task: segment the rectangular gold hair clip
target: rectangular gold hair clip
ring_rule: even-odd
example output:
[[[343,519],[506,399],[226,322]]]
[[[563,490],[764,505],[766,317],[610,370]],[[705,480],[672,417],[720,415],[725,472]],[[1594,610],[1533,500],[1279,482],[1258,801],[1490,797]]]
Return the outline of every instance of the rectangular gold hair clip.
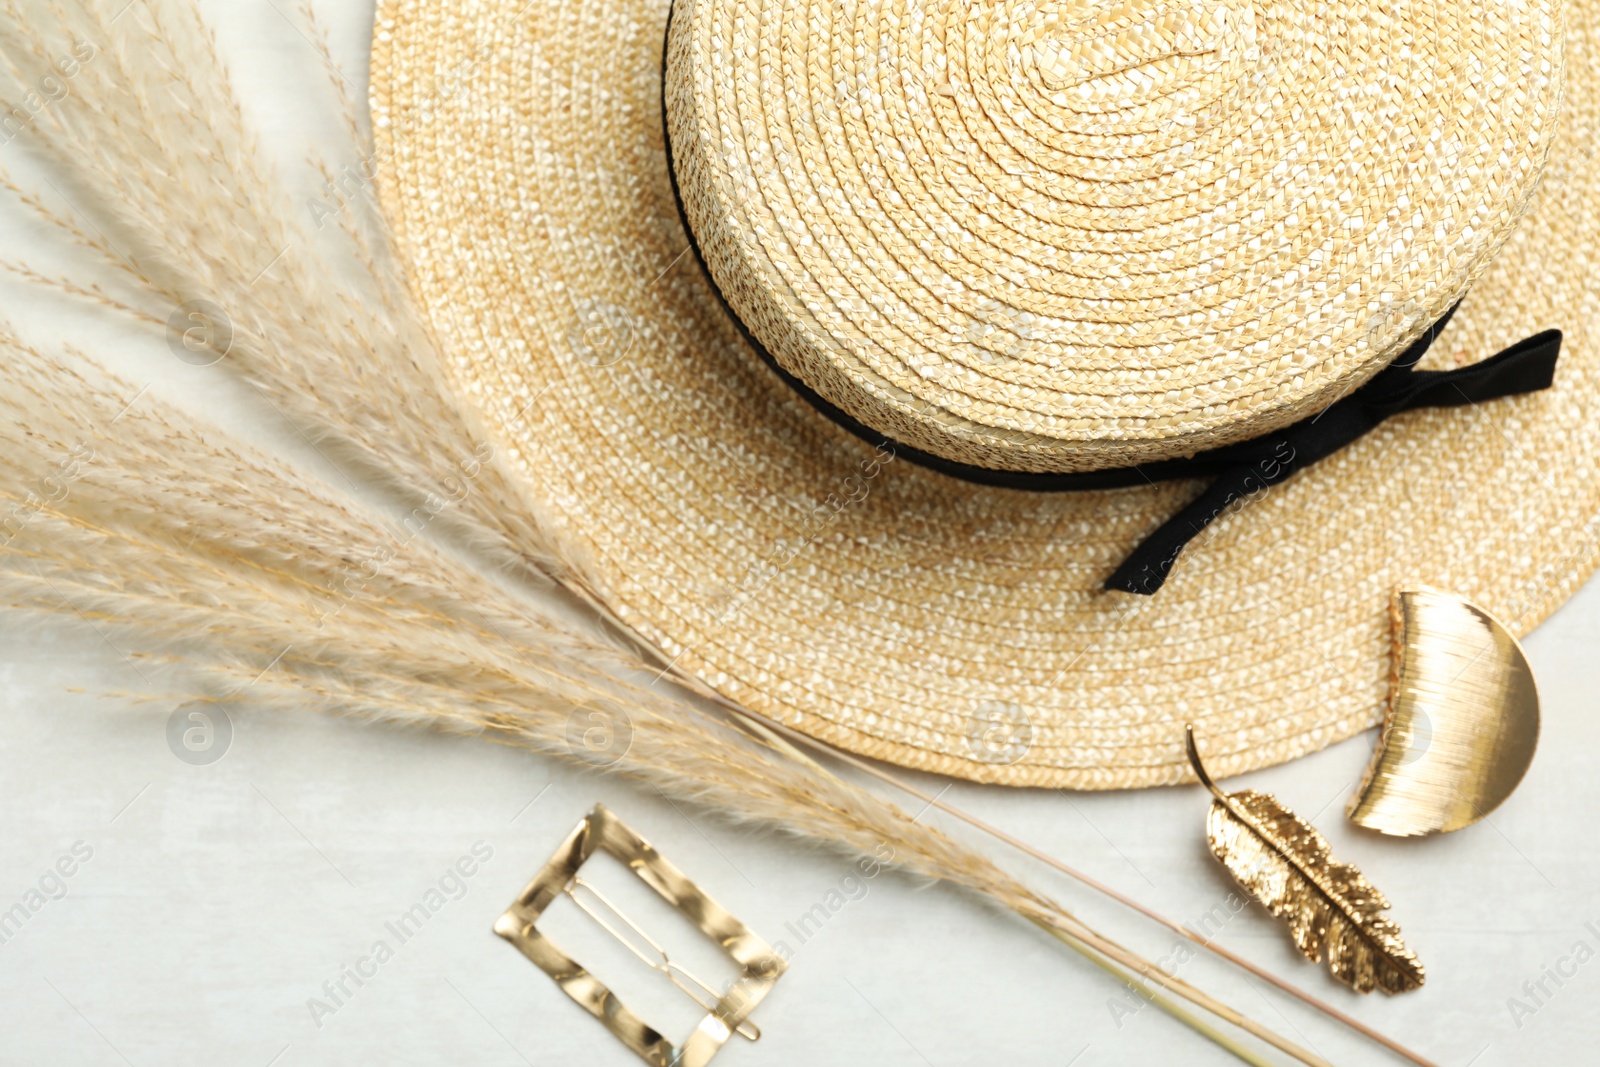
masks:
[[[494,925],[495,932],[510,942],[647,1063],[661,1067],[703,1067],[735,1032],[754,1042],[761,1032],[745,1019],[770,990],[787,965],[768,944],[708,896],[604,806],[598,804],[575,827],[552,858]],[[634,955],[709,1012],[679,1049],[636,1016],[610,990],[541,934],[534,924],[561,893]],[[740,975],[723,995],[668,957],[662,946],[578,873],[597,848],[617,859],[719,946],[740,969]]]

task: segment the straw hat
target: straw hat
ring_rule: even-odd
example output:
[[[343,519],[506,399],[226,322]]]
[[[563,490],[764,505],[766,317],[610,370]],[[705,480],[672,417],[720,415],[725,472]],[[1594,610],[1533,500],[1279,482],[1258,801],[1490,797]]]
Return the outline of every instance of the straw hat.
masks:
[[[808,6],[757,0],[605,0],[576,5],[534,0],[381,0],[371,69],[380,191],[416,291],[458,378],[529,483],[585,553],[592,580],[619,616],[683,668],[745,705],[847,749],[930,771],[1007,784],[1119,789],[1185,780],[1182,725],[1194,721],[1218,775],[1276,764],[1379,722],[1389,673],[1387,603],[1398,585],[1425,584],[1462,593],[1524,633],[1567,598],[1595,566],[1600,519],[1596,246],[1600,187],[1591,165],[1600,88],[1600,2],[1250,4],[1240,0]],[[1135,546],[1196,498],[1209,458],[1332,422],[1342,399],[1425,350],[1422,368],[1463,368],[1550,327],[1565,332],[1552,388],[1393,415],[1285,479],[1229,501],[1148,598],[1103,588]]]

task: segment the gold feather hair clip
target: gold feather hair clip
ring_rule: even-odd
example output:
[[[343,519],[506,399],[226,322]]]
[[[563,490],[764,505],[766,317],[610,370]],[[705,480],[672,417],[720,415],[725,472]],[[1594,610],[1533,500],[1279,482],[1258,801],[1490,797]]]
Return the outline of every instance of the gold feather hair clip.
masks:
[[[1186,726],[1187,753],[1194,772],[1214,797],[1207,819],[1207,838],[1212,853],[1259,903],[1287,922],[1298,949],[1314,963],[1325,955],[1334,978],[1364,994],[1376,988],[1390,994],[1421,988],[1425,978],[1424,967],[1403,941],[1398,925],[1380,913],[1390,908],[1388,900],[1354,866],[1334,861],[1327,840],[1313,827],[1269,795],[1250,790],[1225,794],[1210,778],[1200,760],[1192,726]]]

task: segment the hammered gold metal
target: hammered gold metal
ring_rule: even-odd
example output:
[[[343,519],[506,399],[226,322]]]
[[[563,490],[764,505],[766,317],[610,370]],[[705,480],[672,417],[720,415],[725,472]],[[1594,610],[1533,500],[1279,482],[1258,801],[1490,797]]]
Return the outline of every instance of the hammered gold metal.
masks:
[[[1391,694],[1380,739],[1364,778],[1347,807],[1348,818],[1364,827],[1397,836],[1415,836],[1456,830],[1476,822],[1500,805],[1518,786],[1533,759],[1539,732],[1539,700],[1532,672],[1522,648],[1504,625],[1480,608],[1455,595],[1428,588],[1400,590],[1393,602],[1394,663]]]
[[[753,1040],[760,1034],[745,1018],[771,989],[787,965],[768,944],[709,897],[604,806],[596,804],[493,928],[550,976],[573,999],[603,1023],[614,1036],[653,1067],[704,1067],[736,1031]],[[709,1010],[705,1018],[679,1048],[638,1018],[599,981],[542,935],[534,925],[552,902],[565,892],[580,908],[634,953]],[[660,945],[577,874],[597,849],[621,861],[716,944],[739,966],[741,974],[720,998],[702,981],[669,960]],[[647,945],[650,952],[643,951],[575,892],[582,889]]]
[[[1208,776],[1200,760],[1192,727],[1186,727],[1187,752],[1193,771],[1214,797],[1206,825],[1210,850],[1255,899],[1275,915],[1286,920],[1298,949],[1313,963],[1326,956],[1333,977],[1363,994],[1379,988],[1389,995],[1422,987],[1426,970],[1404,943],[1397,924],[1381,914],[1390,903],[1354,866],[1335,862],[1326,839],[1312,826],[1279,803],[1273,796],[1252,791],[1223,793]]]

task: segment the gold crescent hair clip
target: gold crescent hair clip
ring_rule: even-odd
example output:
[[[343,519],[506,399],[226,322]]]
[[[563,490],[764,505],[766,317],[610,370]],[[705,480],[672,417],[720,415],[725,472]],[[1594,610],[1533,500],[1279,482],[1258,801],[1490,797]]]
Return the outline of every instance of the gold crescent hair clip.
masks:
[[[1523,650],[1504,625],[1482,609],[1454,595],[1425,587],[1398,591],[1392,604],[1395,644],[1392,689],[1378,745],[1361,784],[1347,806],[1347,814],[1356,824],[1391,835],[1412,836],[1451,831],[1473,824],[1500,805],[1518,786],[1533,759],[1539,731],[1539,701],[1534,679]]]

